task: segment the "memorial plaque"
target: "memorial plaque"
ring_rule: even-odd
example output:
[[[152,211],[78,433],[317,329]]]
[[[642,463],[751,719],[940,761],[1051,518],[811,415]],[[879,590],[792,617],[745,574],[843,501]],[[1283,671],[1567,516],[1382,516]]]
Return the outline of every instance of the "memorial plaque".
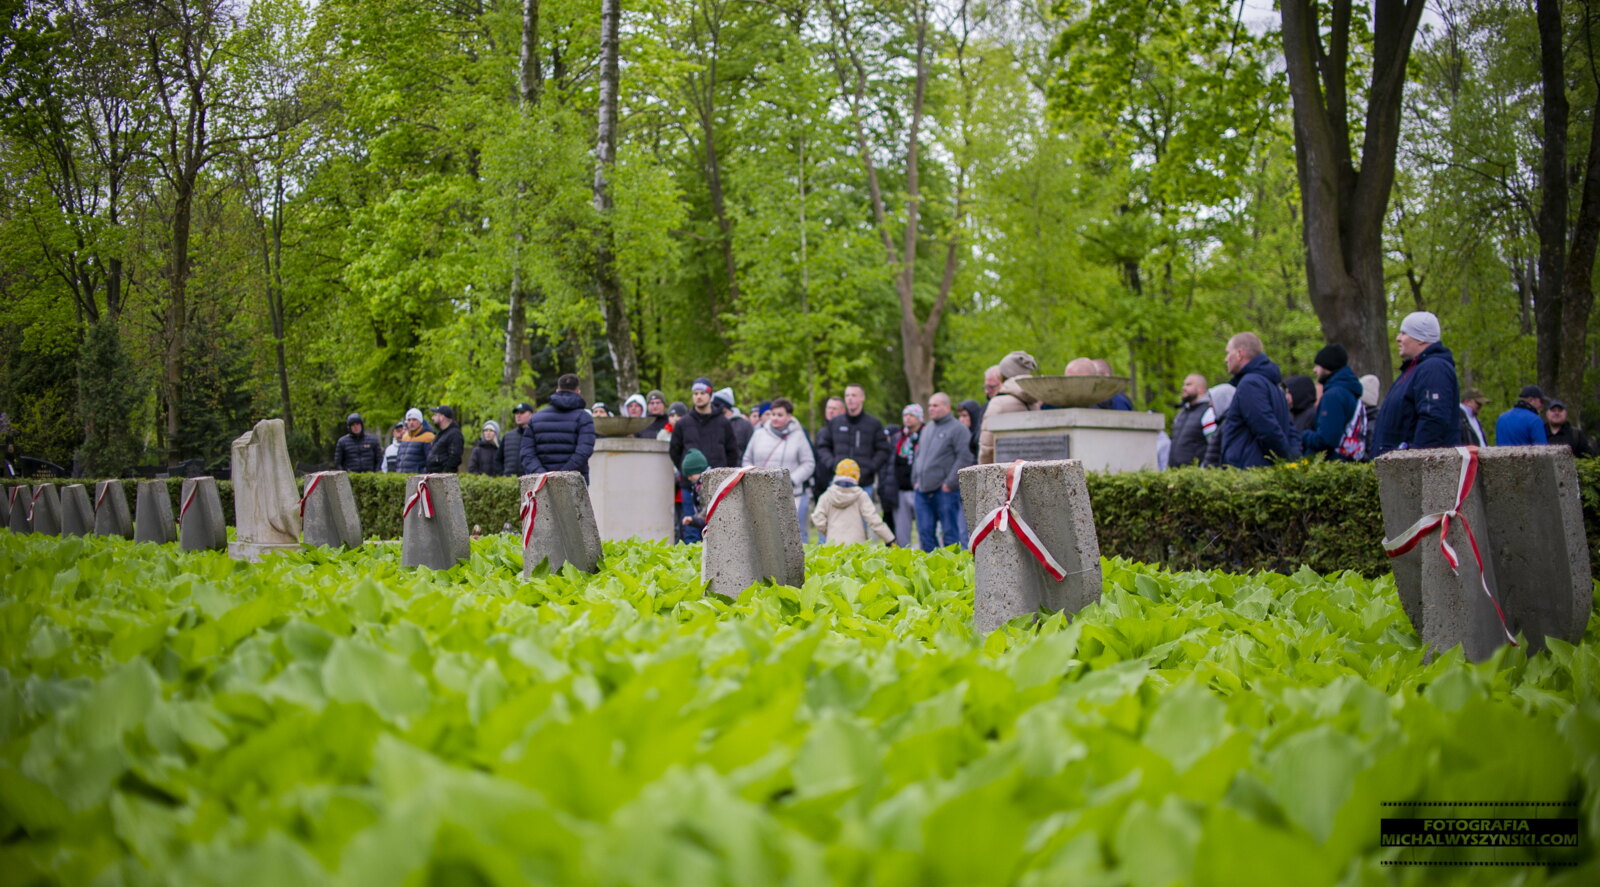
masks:
[[[1038,434],[1036,435],[1014,435],[996,436],[996,464],[1006,464],[1019,459],[1029,461],[1055,461],[1071,459],[1071,437],[1067,434]]]

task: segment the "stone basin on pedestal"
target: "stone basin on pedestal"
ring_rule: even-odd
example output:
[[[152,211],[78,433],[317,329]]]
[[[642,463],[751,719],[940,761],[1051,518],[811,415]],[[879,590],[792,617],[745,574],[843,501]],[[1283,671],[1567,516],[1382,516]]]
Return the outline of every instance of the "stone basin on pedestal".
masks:
[[[1085,470],[1115,473],[1157,469],[1157,441],[1166,421],[1160,414],[1088,408],[1117,394],[1128,384],[1126,378],[1095,376],[1020,376],[1013,380],[1027,393],[1052,406],[1065,408],[994,415],[985,422],[995,438],[996,463],[1007,463],[1019,459],[1038,461],[1075,459],[1081,461]]]
[[[630,435],[650,425],[650,418],[611,417],[596,419],[597,438],[590,462],[590,497],[601,540],[623,540],[633,538],[657,541],[671,541],[674,537],[674,469],[669,458],[669,442],[615,435]]]

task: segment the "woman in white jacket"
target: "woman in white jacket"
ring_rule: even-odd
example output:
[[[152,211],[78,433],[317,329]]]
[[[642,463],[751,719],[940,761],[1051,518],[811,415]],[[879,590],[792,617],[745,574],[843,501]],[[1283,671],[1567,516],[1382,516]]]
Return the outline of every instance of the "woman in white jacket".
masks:
[[[812,476],[815,466],[811,445],[800,423],[793,418],[793,403],[786,398],[780,397],[773,400],[765,421],[755,429],[742,457],[742,465],[763,468],[786,468],[789,472],[802,541],[807,542],[808,502],[805,484]]]

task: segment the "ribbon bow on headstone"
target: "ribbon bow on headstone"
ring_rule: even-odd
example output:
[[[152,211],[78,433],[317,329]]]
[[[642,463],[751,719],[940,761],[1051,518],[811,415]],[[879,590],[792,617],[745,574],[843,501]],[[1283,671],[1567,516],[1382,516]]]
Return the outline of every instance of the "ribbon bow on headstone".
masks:
[[[318,472],[311,475],[308,480],[306,488],[299,502],[299,514],[303,521],[304,515],[307,502],[312,493],[317,489],[327,472]]]
[[[192,483],[188,493],[184,498],[181,504],[177,520],[180,527],[187,512],[193,503],[199,488],[199,483]]]
[[[523,528],[522,543],[524,548],[528,547],[531,541],[537,509],[537,494],[544,486],[548,478],[548,473],[541,473],[537,477],[532,488],[524,493],[525,500],[518,515],[523,521]]]
[[[1024,464],[1023,460],[1016,460],[1006,468],[1006,497],[1003,504],[986,515],[971,535],[969,549],[975,553],[977,546],[994,531],[1013,532],[1050,576],[1058,582],[1064,580],[1066,572],[1045,547],[1031,526],[1015,511],[1013,504],[1018,491],[1020,474]]]
[[[749,471],[753,470],[753,466],[748,466],[739,469],[722,483],[715,493],[708,509],[706,520],[708,526],[720,504]]]
[[[1465,516],[1460,511],[1475,482],[1479,465],[1478,447],[1474,446],[1455,447],[1462,459],[1459,484],[1455,504],[1447,510],[1424,515],[1409,528],[1393,539],[1384,539],[1382,544],[1389,557],[1394,558],[1413,550],[1431,532],[1438,529],[1440,549],[1453,573],[1459,574],[1459,556],[1447,540],[1451,520],[1459,520],[1467,536],[1479,570],[1480,585],[1493,606],[1507,640],[1512,646],[1518,646],[1508,626],[1499,602],[1489,588],[1483,572],[1483,559],[1474,534]]]
[[[433,507],[430,490],[426,479],[420,479],[416,491],[405,503],[402,514],[403,519],[409,515],[419,502],[421,503],[423,517],[429,519],[433,518]]]
[[[44,486],[40,485],[33,493],[27,505],[26,519],[31,523],[34,519],[34,512],[37,504],[43,493]]]

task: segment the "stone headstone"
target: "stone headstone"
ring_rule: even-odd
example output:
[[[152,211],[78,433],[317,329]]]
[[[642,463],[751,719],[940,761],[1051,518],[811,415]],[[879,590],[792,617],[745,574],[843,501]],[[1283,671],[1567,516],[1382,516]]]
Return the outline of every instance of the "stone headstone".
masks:
[[[402,565],[410,567],[425,566],[438,570],[447,569],[470,558],[470,540],[464,505],[457,474],[409,475],[406,484],[402,523]],[[426,495],[418,495],[426,482]]]
[[[170,497],[164,479],[140,480],[137,485],[134,530],[134,540],[138,542],[151,542],[159,545],[176,541],[176,529]]]
[[[798,587],[804,583],[804,564],[799,525],[796,519],[793,494],[787,469],[752,469],[746,472],[713,512],[703,533],[702,578],[709,592],[735,598],[753,584],[770,579],[782,585]],[[739,469],[724,468],[707,470],[700,485],[703,495],[711,498]]]
[[[265,419],[233,442],[231,475],[237,531],[235,541],[229,547],[230,556],[245,560],[259,560],[265,553],[300,550],[300,530],[299,493],[286,444],[284,425],[281,419]]]
[[[61,504],[61,535],[88,535],[93,532],[94,516],[92,505],[87,489],[84,484],[74,484],[63,487],[60,492]]]
[[[1583,637],[1593,602],[1593,589],[1575,465],[1569,448],[1557,446],[1489,447],[1478,451],[1478,475],[1458,513],[1466,519],[1450,522],[1448,542],[1458,555],[1459,566],[1453,570],[1440,548],[1438,529],[1422,535],[1413,549],[1390,559],[1403,608],[1424,643],[1436,653],[1460,644],[1469,660],[1483,661],[1507,641],[1506,632],[1525,635],[1530,652],[1542,649],[1548,636],[1576,643]],[[1375,460],[1386,538],[1395,540],[1425,516],[1455,508],[1461,486],[1462,456],[1456,448],[1395,451]],[[1470,527],[1484,563],[1481,572],[1466,530]],[[1498,601],[1505,625],[1484,588],[1485,583]]]
[[[0,526],[9,530],[12,500],[17,496],[15,492],[18,488],[14,485],[0,489]]]
[[[543,475],[525,475],[520,478],[519,515],[518,530],[526,541],[523,551],[525,577],[540,563],[548,560],[548,569],[553,572],[570,563],[582,572],[593,573],[597,569],[602,553],[601,539],[588,488],[580,472],[553,472]],[[530,511],[528,498],[534,496],[535,507]],[[528,532],[530,514],[533,519],[530,536]]]
[[[973,553],[975,572],[974,623],[979,632],[989,632],[1016,617],[1045,610],[1073,614],[1100,599],[1102,580],[1098,542],[1082,461],[1062,460],[973,466],[957,472],[968,526],[975,534],[994,511],[1007,503],[1007,474],[1015,470],[1009,527],[990,531]],[[1043,551],[1053,559],[1065,576],[1058,580],[1030,549],[1023,539],[1023,527],[1030,528]]]
[[[362,526],[348,475],[345,471],[326,471],[307,476],[301,502],[305,544],[311,545],[354,548],[361,546],[363,539]]]
[[[180,490],[179,527],[178,539],[180,548],[186,551],[225,550],[227,546],[226,523],[215,478],[204,476],[185,479]]]
[[[33,532],[32,525],[29,515],[29,506],[31,502],[32,490],[31,486],[24,484],[12,485],[7,491],[8,515],[8,529],[14,533],[24,534]]]
[[[106,480],[96,483],[93,505],[93,532],[97,535],[109,535],[132,539],[134,535],[134,527],[124,485],[119,480]]]
[[[61,535],[61,517],[60,494],[58,488],[52,484],[39,484],[32,487],[32,511],[31,522],[33,532],[46,535]]]

